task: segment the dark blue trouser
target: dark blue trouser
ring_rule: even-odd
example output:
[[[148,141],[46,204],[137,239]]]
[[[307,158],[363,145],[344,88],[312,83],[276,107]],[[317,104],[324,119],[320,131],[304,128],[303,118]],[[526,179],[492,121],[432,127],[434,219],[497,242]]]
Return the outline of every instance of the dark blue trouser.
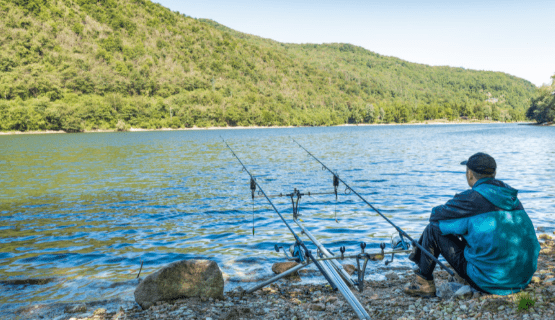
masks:
[[[441,254],[454,270],[471,285],[474,289],[485,292],[472,281],[466,272],[467,262],[464,256],[464,249],[467,244],[465,240],[453,235],[443,235],[440,230],[439,224],[431,222],[424,230],[418,242],[423,247],[425,248],[437,258]],[[432,280],[436,262],[425,254],[418,248],[415,254],[409,258],[418,265],[420,269],[419,274],[427,280]]]

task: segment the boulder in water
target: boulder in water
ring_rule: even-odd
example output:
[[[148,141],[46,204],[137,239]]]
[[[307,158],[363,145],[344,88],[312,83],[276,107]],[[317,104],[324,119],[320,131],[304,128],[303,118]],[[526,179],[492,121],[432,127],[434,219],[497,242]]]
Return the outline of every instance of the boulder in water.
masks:
[[[216,262],[208,260],[183,260],[172,263],[164,267],[160,270],[146,277],[137,287],[134,293],[136,302],[144,309],[148,309],[158,301],[171,301],[180,298],[195,297],[206,298],[223,299],[224,283],[222,273]]]
[[[280,274],[285,272],[292,268],[296,267],[299,264],[295,262],[277,262],[279,263],[274,263],[272,267],[272,271],[276,274]],[[296,279],[300,278],[298,271],[292,273],[285,277],[287,279]]]

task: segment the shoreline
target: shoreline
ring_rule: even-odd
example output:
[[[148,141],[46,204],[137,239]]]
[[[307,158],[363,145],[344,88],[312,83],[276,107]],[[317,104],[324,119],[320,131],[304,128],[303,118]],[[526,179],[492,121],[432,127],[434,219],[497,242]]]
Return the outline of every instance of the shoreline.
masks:
[[[154,319],[215,319],[228,320],[251,319],[265,320],[270,319],[326,320],[345,319],[357,319],[356,315],[340,293],[332,291],[322,278],[324,284],[304,284],[284,279],[249,294],[239,288],[226,292],[222,300],[187,298],[166,302],[159,302],[149,309],[143,310],[134,302],[118,300],[50,304],[32,303],[15,311],[14,318],[49,318],[63,320]],[[390,268],[385,280],[379,281],[366,280],[364,292],[352,289],[353,293],[373,319],[399,320],[434,319],[553,319],[555,315],[555,242],[552,235],[539,234],[541,248],[537,269],[531,282],[522,292],[504,296],[471,292],[454,296],[450,293],[442,297],[424,298],[409,296],[402,292],[404,285],[416,277],[409,268]],[[448,273],[436,267],[434,274],[437,289],[441,292],[448,286]]]
[[[162,128],[156,129],[130,128],[124,131],[119,131],[116,129],[101,129],[87,130],[78,133],[101,133],[124,132],[139,132],[162,131],[192,131],[215,130],[229,130],[252,129],[273,129],[296,128],[325,127],[346,127],[369,126],[395,126],[418,125],[449,125],[454,124],[458,125],[479,124],[505,124],[506,122],[480,120],[482,121],[449,121],[433,120],[431,121],[403,123],[373,123],[351,124],[344,124],[332,126],[239,126],[213,127],[200,127],[194,126],[190,128]],[[45,134],[64,134],[69,132],[61,130],[39,130],[35,131],[0,131],[0,136],[5,135]],[[544,125],[531,122],[508,122],[513,124],[542,126]],[[554,126],[552,124],[546,126]]]

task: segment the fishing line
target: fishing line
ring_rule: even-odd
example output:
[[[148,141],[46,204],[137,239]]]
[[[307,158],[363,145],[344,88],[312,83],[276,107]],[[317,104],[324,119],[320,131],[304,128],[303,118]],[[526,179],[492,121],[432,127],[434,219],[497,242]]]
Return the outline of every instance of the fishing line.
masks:
[[[429,258],[433,260],[450,275],[454,276],[453,270],[449,269],[430,252],[407,234],[406,232],[396,225],[389,219],[379,210],[375,207],[351,187],[343,180],[339,178],[335,172],[330,169],[321,161],[317,158],[299,143],[293,139],[296,144],[305,151],[316,161],[324,168],[328,171],[334,176],[334,181],[337,176],[337,180],[344,184],[347,190],[348,190],[357,196],[391,225],[395,228],[399,235],[401,245],[403,249],[408,250],[408,245],[404,238],[407,238],[409,243],[421,250],[421,252]]]
[[[262,189],[260,185],[255,181],[254,177],[223,138],[221,139],[251,178],[251,196],[254,201],[254,192],[257,187],[259,192],[263,195],[284,224],[296,240],[294,245],[298,250],[292,252],[295,258],[298,262],[305,263],[302,267],[309,263],[313,262],[335,292],[338,289],[360,319],[370,320],[371,318],[357,299],[347,286],[341,276],[335,268],[340,268],[337,270],[345,271],[339,266],[335,267],[328,262],[322,262],[318,260],[287,222],[281,213],[277,209],[268,196]],[[330,254],[318,241],[311,236],[297,220],[298,210],[298,206],[300,199],[304,194],[295,188],[293,193],[285,195],[290,197],[293,205],[293,219],[318,248],[318,252],[316,256],[322,256],[322,250],[324,250],[324,254]],[[275,248],[279,253],[279,248],[276,244]],[[254,234],[254,218],[253,220],[253,236]],[[350,277],[345,273],[346,280]],[[362,289],[362,280],[359,286]],[[348,282],[355,284],[352,280]],[[310,193],[305,194],[310,196]],[[270,279],[271,282],[275,280]],[[279,196],[283,196],[281,193]]]

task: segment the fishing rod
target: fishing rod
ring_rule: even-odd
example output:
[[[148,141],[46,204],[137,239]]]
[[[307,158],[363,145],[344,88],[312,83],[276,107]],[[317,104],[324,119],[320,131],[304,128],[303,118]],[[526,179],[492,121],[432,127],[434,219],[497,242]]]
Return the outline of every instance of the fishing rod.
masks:
[[[442,262],[426,249],[423,247],[416,241],[409,236],[406,232],[396,225],[369,202],[352,188],[333,171],[330,169],[321,161],[294,139],[293,140],[296,144],[304,150],[314,159],[319,163],[328,171],[334,176],[334,187],[335,185],[335,181],[339,181],[343,183],[346,187],[350,191],[357,196],[390,224],[396,229],[399,234],[400,238],[400,242],[404,250],[408,249],[408,248],[403,237],[406,237],[412,244],[414,246],[418,248],[427,256],[432,259],[451,276],[454,276],[454,272],[450,269],[445,266]]]
[[[227,147],[242,166],[245,171],[250,175],[250,186],[253,198],[257,186],[260,193],[262,193],[272,208],[279,216],[296,240],[295,246],[300,247],[304,250],[304,254],[308,261],[305,262],[300,251],[295,251],[298,255],[298,257],[303,267],[313,262],[317,267],[318,269],[328,282],[334,291],[339,290],[349,304],[360,319],[370,320],[370,317],[364,308],[345,284],[338,273],[324,261],[318,261],[300,238],[293,230],[263,190],[256,180],[226,141],[222,137],[222,140]],[[290,195],[292,201],[294,196]],[[272,281],[275,279],[269,279]]]

